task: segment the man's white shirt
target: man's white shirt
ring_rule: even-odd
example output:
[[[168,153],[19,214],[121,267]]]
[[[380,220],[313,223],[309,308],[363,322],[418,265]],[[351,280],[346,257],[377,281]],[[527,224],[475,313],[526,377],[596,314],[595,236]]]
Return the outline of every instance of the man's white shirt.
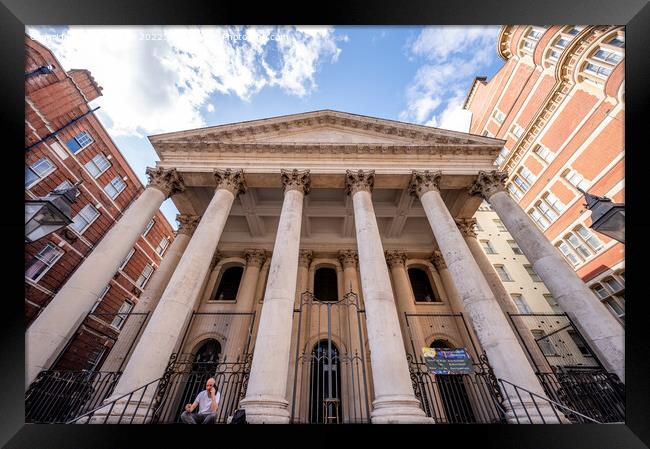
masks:
[[[206,390],[202,390],[197,396],[194,402],[199,404],[199,408],[198,413],[213,413],[211,408],[212,400],[209,396]],[[215,398],[218,406],[220,399],[220,393],[218,390]]]

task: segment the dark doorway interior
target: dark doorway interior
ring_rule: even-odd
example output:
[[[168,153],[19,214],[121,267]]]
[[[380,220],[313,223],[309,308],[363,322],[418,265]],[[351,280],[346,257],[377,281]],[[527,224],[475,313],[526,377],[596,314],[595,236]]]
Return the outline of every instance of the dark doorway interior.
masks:
[[[446,417],[448,423],[473,423],[477,422],[473,412],[471,402],[464,383],[464,379],[465,375],[437,375],[436,378]],[[429,347],[439,349],[454,349],[454,347],[447,339],[437,339],[432,342]]]
[[[243,272],[243,267],[239,266],[227,268],[222,276],[213,300],[236,300],[237,295]]]
[[[314,348],[312,355],[312,366],[310,395],[310,423],[342,423],[342,413],[340,403],[341,394],[340,385],[340,369],[338,348],[332,343],[330,355],[327,340],[321,340]]]
[[[317,300],[322,301],[338,301],[338,293],[337,274],[335,269],[326,267],[316,269],[314,280],[314,295]]]

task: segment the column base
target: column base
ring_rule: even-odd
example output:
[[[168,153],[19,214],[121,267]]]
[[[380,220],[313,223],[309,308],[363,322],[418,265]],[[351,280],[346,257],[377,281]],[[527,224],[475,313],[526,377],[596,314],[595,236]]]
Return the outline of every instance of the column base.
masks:
[[[371,413],[371,422],[374,424],[434,424],[433,418],[426,416],[425,412],[421,409],[419,401],[413,397],[409,396],[394,396],[386,398],[380,398],[373,401],[373,409]]]
[[[254,398],[245,398],[240,403],[240,407],[244,409],[246,413],[246,422],[253,424],[288,424],[290,421],[290,413],[288,409],[289,403],[286,399],[280,397],[270,396],[262,396]]]

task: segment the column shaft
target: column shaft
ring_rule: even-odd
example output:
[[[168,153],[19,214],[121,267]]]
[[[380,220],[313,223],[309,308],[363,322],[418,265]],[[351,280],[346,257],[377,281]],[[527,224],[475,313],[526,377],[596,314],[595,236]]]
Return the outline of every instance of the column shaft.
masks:
[[[572,319],[581,332],[587,339],[607,369],[616,374],[624,382],[624,329],[606,309],[557,250],[515,201],[505,191],[502,183],[506,175],[499,172],[480,172],[478,180],[470,193],[481,194],[491,205],[548,289],[560,306]]]
[[[159,300],[190,240],[191,235],[183,232],[178,234],[168,249],[158,268],[152,276],[133,310],[131,315],[120,331],[119,337],[102,366],[102,371],[116,372],[122,369],[132,350],[139,339],[139,333],[145,317],[138,314],[149,313],[149,317],[158,304]]]
[[[355,172],[347,171],[348,192],[352,194],[362,287],[364,296],[375,396],[371,418],[373,423],[424,423],[433,422],[424,413],[415,397],[410,377],[409,370],[387,266],[370,193],[374,180],[374,172]]]
[[[26,345],[26,388],[32,382],[40,371],[48,369],[95,303],[118,269],[120,265],[140,236],[145,227],[163,202],[170,194],[183,190],[182,181],[174,170],[165,171],[147,169],[152,182],[130,206],[72,275],[43,311],[27,330],[25,337]]]
[[[293,311],[295,300],[303,201],[305,193],[309,191],[309,183],[308,172],[289,172],[282,170],[282,179],[285,186],[284,199],[269,272],[268,280],[256,342],[246,396],[239,405],[246,410],[248,423],[288,423],[290,418],[286,396],[291,338]]]

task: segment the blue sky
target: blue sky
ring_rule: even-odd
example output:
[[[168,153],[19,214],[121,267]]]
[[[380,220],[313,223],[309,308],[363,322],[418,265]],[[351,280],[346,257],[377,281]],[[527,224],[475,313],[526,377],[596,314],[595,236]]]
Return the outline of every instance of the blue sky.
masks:
[[[91,103],[101,107],[98,116],[143,183],[146,184],[145,167],[154,165],[157,157],[146,136],[161,133],[322,109],[330,109],[463,131],[467,129],[468,113],[460,108],[475,76],[492,76],[504,64],[495,51],[499,27],[436,26],[432,27],[143,27],[76,27],[29,27],[26,32],[52,50],[66,70],[77,68],[89,69],[103,89],[103,96]],[[176,209],[168,199],[161,209],[174,228]]]

